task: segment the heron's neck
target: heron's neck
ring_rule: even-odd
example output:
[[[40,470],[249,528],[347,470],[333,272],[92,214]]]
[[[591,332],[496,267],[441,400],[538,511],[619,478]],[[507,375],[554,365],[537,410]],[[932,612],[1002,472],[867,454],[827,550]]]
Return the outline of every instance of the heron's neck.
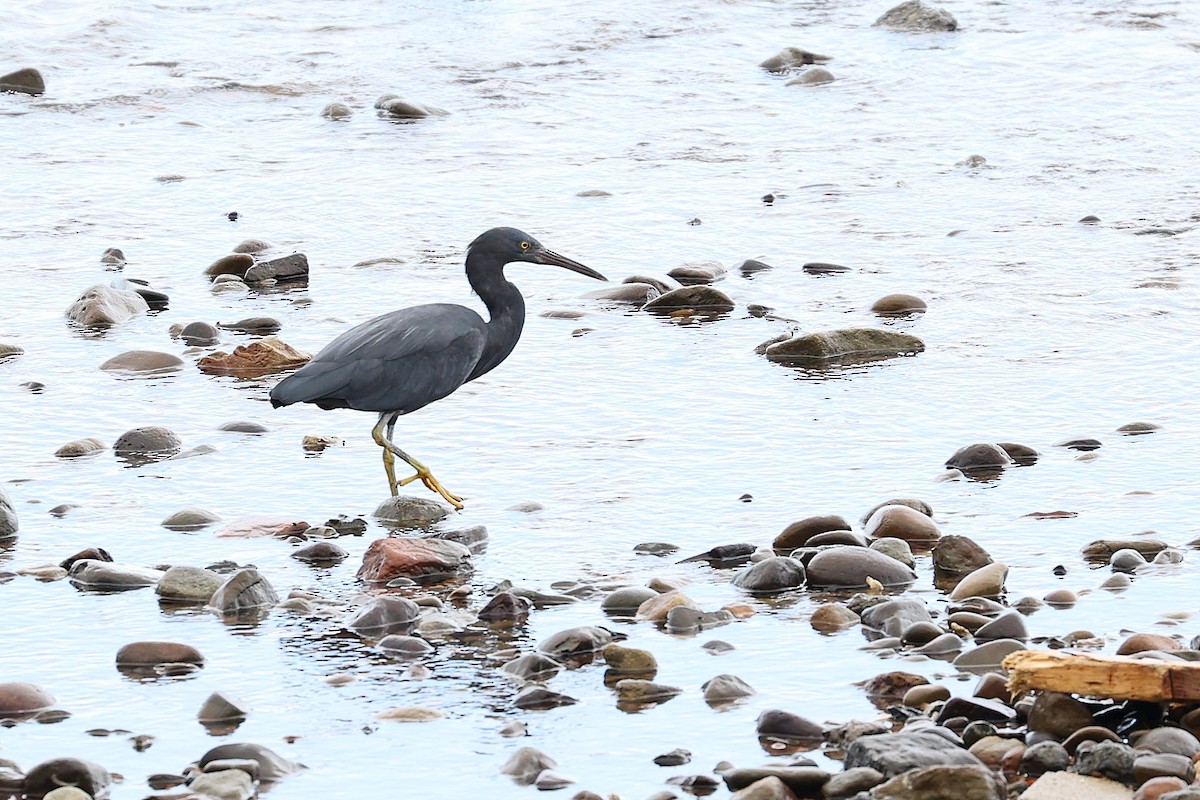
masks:
[[[473,379],[491,370],[505,359],[513,350],[520,336],[524,324],[525,308],[523,297],[515,286],[504,278],[502,271],[494,268],[484,268],[469,254],[465,267],[470,285],[483,301],[489,313],[489,320],[487,324],[488,339],[477,366],[468,379]]]

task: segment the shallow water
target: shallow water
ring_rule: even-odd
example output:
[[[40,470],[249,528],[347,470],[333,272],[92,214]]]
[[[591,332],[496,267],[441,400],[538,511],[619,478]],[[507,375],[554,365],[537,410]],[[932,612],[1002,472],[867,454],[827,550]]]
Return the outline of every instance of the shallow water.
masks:
[[[530,317],[518,351],[494,373],[398,424],[397,440],[468,501],[449,526],[487,525],[492,544],[476,561],[473,608],[500,579],[547,591],[559,580],[642,583],[656,575],[693,580],[687,592],[709,609],[741,598],[725,571],[633,554],[639,541],[673,541],[685,556],[730,541],[766,545],[787,523],[816,512],[857,517],[886,498],[908,494],[930,501],[943,532],[969,535],[1010,566],[1009,597],[1095,588],[1108,573],[1088,571],[1078,549],[1093,539],[1152,530],[1176,545],[1196,538],[1197,292],[1195,80],[1200,23],[1194,8],[1179,3],[955,3],[958,33],[906,36],[869,27],[887,3],[719,3],[342,3],[15,2],[0,8],[1,71],[37,65],[50,87],[42,98],[0,94],[0,145],[3,149],[0,338],[27,351],[0,365],[0,474],[21,518],[21,538],[0,556],[3,571],[57,561],[86,546],[105,546],[120,562],[208,564],[225,558],[258,565],[275,586],[350,600],[362,550],[383,530],[340,542],[352,557],[329,571],[295,563],[289,544],[169,532],[158,523],[182,506],[205,506],[228,520],[266,512],[319,522],[337,514],[368,515],[387,493],[368,415],[265,404],[272,381],[209,377],[190,367],[170,377],[120,379],[96,369],[109,356],[139,347],[182,353],[169,324],[276,315],[287,343],[313,351],[349,326],[390,308],[437,299],[475,304],[460,271],[464,245],[489,226],[511,224],[618,280],[695,261],[761,259],[776,269],[720,282],[739,309],[710,324],[681,324],[576,298],[597,286],[577,275],[518,264],[508,271],[526,294]],[[667,776],[763,762],[753,718],[772,707],[838,723],[876,713],[854,682],[897,667],[935,677],[954,673],[948,665],[866,655],[859,630],[820,637],[806,621],[820,600],[803,593],[756,605],[757,617],[693,637],[671,637],[646,624],[606,623],[595,601],[536,612],[514,637],[524,647],[575,624],[609,624],[658,656],[660,681],[687,689],[679,699],[632,716],[618,710],[597,666],[563,674],[549,685],[582,701],[550,712],[515,712],[512,687],[476,655],[501,643],[441,643],[424,682],[323,622],[277,611],[259,626],[228,627],[207,614],[161,614],[149,590],[101,596],[23,576],[0,586],[0,680],[34,680],[54,693],[70,720],[0,730],[0,755],[27,767],[52,756],[84,756],[126,776],[114,798],[144,797],[146,775],[178,771],[220,741],[257,741],[312,768],[272,789],[273,798],[360,796],[378,786],[406,787],[408,797],[531,796],[497,771],[518,745],[543,748],[583,787],[636,799],[661,789]],[[771,365],[752,349],[788,326],[746,314],[749,303],[767,304],[805,330],[883,324],[921,336],[928,350],[915,357],[817,374]],[[1113,593],[1091,592],[1069,611],[1041,610],[1027,620],[1035,637],[1088,628],[1116,644],[1123,630],[1162,630],[1161,612],[1195,610],[1193,558]],[[123,273],[170,293],[170,308],[95,337],[70,329],[62,312],[87,286],[112,280],[97,258],[115,245],[130,259]],[[302,292],[213,296],[201,271],[246,237],[309,255],[312,281]],[[61,443],[161,423],[214,454],[130,470],[108,454],[68,463],[51,455]],[[135,639],[173,639],[198,646],[209,664],[193,679],[133,683],[111,666],[116,649]],[[971,441],[1017,441],[1040,449],[1042,460],[989,483],[937,480],[948,455]],[[834,85],[792,88],[755,65],[787,45],[833,55]],[[193,718],[213,690],[250,705],[250,719],[228,739],[210,738]],[[699,684],[722,671],[743,677],[759,694],[722,714],[703,704]],[[388,91],[451,113],[407,125],[378,118],[371,104]],[[931,306],[920,318],[881,323],[868,306],[888,292],[917,293]],[[437,706],[450,718],[423,726],[378,722],[374,714],[399,705]],[[154,734],[150,750],[136,753],[124,736],[89,737],[95,727]],[[687,768],[659,769],[650,759],[678,746],[695,754]],[[1053,444],[1078,435],[1104,441],[1092,460]],[[346,446],[306,456],[303,434],[339,435]],[[258,437],[216,430],[232,419],[261,420],[271,431]],[[801,273],[804,261],[841,262],[854,272],[822,277]],[[528,721],[531,736],[514,742],[496,732],[511,717]],[[1152,436],[1120,437],[1114,429],[1134,420],[1161,424]],[[335,99],[356,112],[338,123],[317,114]],[[915,592],[937,604],[925,557]],[[712,657],[698,646],[716,637],[738,649]],[[361,678],[337,689],[321,679],[340,670]],[[580,321],[539,316],[564,307],[588,312]],[[1034,520],[1027,513],[1078,511],[1072,520]],[[955,166],[973,153],[987,157],[985,168]],[[545,506],[532,515],[506,509],[527,501]],[[60,519],[46,512],[63,502],[79,505]],[[1167,632],[1197,634],[1190,619]],[[226,334],[224,350],[250,340]]]

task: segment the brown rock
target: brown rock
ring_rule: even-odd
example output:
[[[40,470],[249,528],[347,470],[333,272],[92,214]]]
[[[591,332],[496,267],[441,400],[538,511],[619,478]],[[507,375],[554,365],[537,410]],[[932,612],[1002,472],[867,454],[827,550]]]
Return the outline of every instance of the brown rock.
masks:
[[[0,76],[0,92],[16,93],[34,95],[42,95],[45,91],[45,84],[43,76],[37,68],[27,67]]]
[[[373,541],[363,556],[363,564],[357,574],[360,579],[369,582],[386,582],[398,577],[408,577],[416,579],[453,576],[469,570],[471,550],[460,543],[437,539],[411,538],[386,538]]]
[[[234,253],[218,259],[205,270],[204,274],[210,276],[229,274],[244,277],[248,269],[254,265],[254,258],[246,253]]]
[[[731,800],[796,800],[796,796],[780,778],[773,776],[767,776],[738,791],[731,796]]]
[[[1066,738],[1080,729],[1091,726],[1093,721],[1090,709],[1081,702],[1070,695],[1058,692],[1043,692],[1035,699],[1028,717],[1028,727],[1032,730],[1051,734],[1059,739]]]
[[[845,606],[838,603],[826,603],[817,608],[812,615],[810,623],[815,630],[824,633],[830,633],[848,628],[859,623],[860,619],[859,615]]]
[[[1131,655],[1146,651],[1157,650],[1170,652],[1182,649],[1182,645],[1173,638],[1155,634],[1137,633],[1127,638],[1118,648],[1117,655]]]
[[[924,312],[927,308],[926,302],[920,298],[913,295],[896,293],[887,295],[875,301],[871,308],[873,312],[882,316],[897,316],[920,312]]]
[[[1156,800],[1165,793],[1182,790],[1188,787],[1187,783],[1177,777],[1163,776],[1152,778],[1141,785],[1134,794],[1133,800]]]
[[[700,610],[698,606],[680,590],[674,590],[657,595],[646,600],[638,607],[636,617],[640,619],[656,622],[665,621],[671,609],[679,606]]]
[[[896,538],[903,539],[911,543],[931,543],[940,539],[940,532],[935,522],[927,516],[907,506],[895,505],[883,507],[877,510],[866,523],[866,534],[875,538]]]
[[[918,708],[922,708],[932,702],[949,699],[950,695],[949,690],[943,686],[935,684],[913,686],[903,696],[902,705]]]
[[[829,531],[850,531],[851,527],[844,518],[838,515],[818,515],[805,518],[790,524],[776,537],[772,545],[778,554],[785,555],[797,548],[804,546],[812,536]]]
[[[133,350],[119,354],[108,359],[99,366],[102,371],[128,373],[160,373],[180,369],[184,364],[183,360],[173,354],[156,351],[144,350]]]
[[[17,717],[53,707],[55,701],[53,696],[43,688],[34,684],[25,682],[5,682],[0,684],[0,718]]]
[[[199,360],[198,366],[203,372],[216,375],[233,375],[241,377],[257,377],[300,366],[311,359],[311,355],[296,349],[274,336],[269,336],[250,345],[238,346],[231,354],[219,351],[206,356]]]
[[[185,663],[203,665],[205,660],[198,650],[186,644],[162,641],[140,641],[125,645],[117,653],[116,660],[117,666],[150,666],[167,663]]]
[[[987,597],[996,597],[1003,593],[1008,570],[1007,565],[997,562],[980,568],[970,573],[961,580],[950,594],[950,600],[959,600],[974,596]]]

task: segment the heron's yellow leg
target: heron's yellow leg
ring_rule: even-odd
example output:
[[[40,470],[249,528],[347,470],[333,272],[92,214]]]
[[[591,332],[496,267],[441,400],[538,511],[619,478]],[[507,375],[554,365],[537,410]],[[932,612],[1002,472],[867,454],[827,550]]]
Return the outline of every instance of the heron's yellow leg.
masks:
[[[422,481],[427,488],[441,496],[457,509],[463,509],[462,498],[446,489],[433,475],[425,465],[413,458],[396,446],[384,432],[385,426],[390,434],[398,413],[383,413],[372,431],[373,439],[383,448],[385,469],[387,473],[392,496],[398,495],[398,487],[406,485],[418,479]],[[394,456],[399,456],[415,470],[416,474],[397,481],[394,472]]]

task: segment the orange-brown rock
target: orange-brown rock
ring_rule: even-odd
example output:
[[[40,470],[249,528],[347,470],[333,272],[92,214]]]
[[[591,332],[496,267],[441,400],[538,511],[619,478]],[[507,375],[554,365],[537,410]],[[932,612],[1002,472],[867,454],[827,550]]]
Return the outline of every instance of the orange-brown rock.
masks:
[[[903,539],[911,543],[932,543],[940,538],[940,532],[935,522],[927,516],[907,506],[891,505],[882,507],[875,511],[867,522],[865,529],[867,535],[876,538],[886,538],[891,537]]]
[[[379,539],[371,543],[363,557],[363,564],[356,576],[367,582],[386,582],[398,577],[424,578],[449,577],[459,574],[469,569],[470,549],[459,543],[441,539],[406,537]]]
[[[1131,655],[1149,650],[1173,651],[1182,649],[1182,645],[1176,640],[1169,637],[1156,634],[1139,633],[1131,636],[1124,641],[1117,650],[1117,655]]]
[[[190,645],[180,643],[161,641],[140,641],[125,645],[117,652],[116,663],[120,666],[148,666],[167,663],[180,663],[203,664],[204,659],[200,652]]]
[[[200,370],[210,374],[243,377],[258,377],[302,365],[311,359],[311,355],[296,349],[274,336],[268,336],[261,340],[248,345],[236,347],[232,354],[219,351],[201,358],[198,363]]]
[[[1169,792],[1179,791],[1187,788],[1188,784],[1179,778],[1170,776],[1159,776],[1148,780],[1140,786],[1133,796],[1133,800],[1157,800],[1160,796]]]
[[[0,684],[0,717],[14,717],[51,708],[55,702],[53,696],[43,688],[34,684],[25,682],[5,682]]]

